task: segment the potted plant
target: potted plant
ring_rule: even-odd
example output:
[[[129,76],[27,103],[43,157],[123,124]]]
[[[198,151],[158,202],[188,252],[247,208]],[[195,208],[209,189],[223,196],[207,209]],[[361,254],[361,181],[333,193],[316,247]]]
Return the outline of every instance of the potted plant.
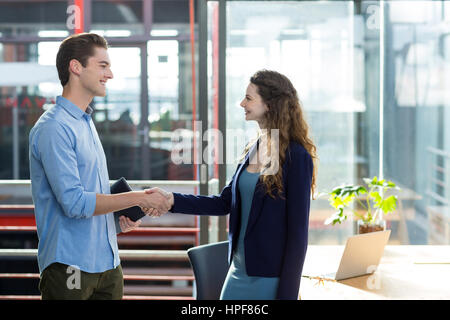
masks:
[[[382,213],[387,214],[396,210],[397,206],[397,195],[386,195],[386,191],[393,189],[400,190],[392,181],[380,180],[375,176],[371,179],[367,178],[363,179],[368,187],[357,185],[347,185],[336,187],[328,194],[330,203],[337,211],[325,221],[325,225],[341,223],[347,219],[349,210],[358,220],[358,234],[385,230],[386,226]],[[363,209],[365,213],[362,214],[350,206],[355,200]],[[365,198],[360,196],[366,194]]]

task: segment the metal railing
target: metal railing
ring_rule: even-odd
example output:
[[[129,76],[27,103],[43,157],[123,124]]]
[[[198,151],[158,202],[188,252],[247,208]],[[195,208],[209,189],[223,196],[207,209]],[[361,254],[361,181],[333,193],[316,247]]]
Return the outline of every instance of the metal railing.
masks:
[[[166,189],[169,191],[173,191],[189,193],[193,193],[194,188],[200,186],[199,181],[195,181],[153,180],[126,180],[132,189],[139,190],[152,187],[158,187]],[[0,195],[12,195],[22,197],[31,197],[31,180],[0,180]],[[110,186],[116,181],[114,180],[110,180]],[[210,183],[217,183],[215,179],[210,181]]]
[[[427,208],[429,227],[429,242],[432,244],[450,244],[450,160],[450,152],[432,147],[427,147],[429,164],[428,167],[429,168],[426,195],[428,196],[427,203]]]
[[[429,180],[427,188],[427,195],[437,202],[443,205],[450,206],[450,200],[449,202],[450,192],[450,169],[449,171],[450,163],[450,153],[433,147],[428,147],[427,150],[431,158],[429,169]]]
[[[126,260],[140,260],[144,258],[153,260],[157,261],[158,260],[184,261],[188,261],[188,257],[185,250],[126,250],[120,249],[119,254],[120,258]],[[37,257],[38,249],[0,249],[0,257]]]
[[[140,227],[127,233],[127,235],[161,235],[159,234],[168,235],[193,235],[199,232],[199,228],[195,227],[192,228],[188,227]],[[37,231],[36,226],[0,226],[0,231],[14,231],[35,232]],[[122,234],[117,235],[120,237]]]
[[[187,254],[185,250],[119,250],[119,255],[122,260],[141,260],[164,261],[189,261]],[[194,275],[133,275],[123,274],[124,281],[195,281]],[[38,249],[0,249],[0,259],[4,257],[12,258],[27,258],[31,257],[36,258]],[[131,295],[124,295],[123,300],[193,300],[193,296],[179,296]],[[37,273],[0,273],[0,279],[39,279],[40,275]],[[38,300],[42,298],[37,295],[0,295],[0,300]]]

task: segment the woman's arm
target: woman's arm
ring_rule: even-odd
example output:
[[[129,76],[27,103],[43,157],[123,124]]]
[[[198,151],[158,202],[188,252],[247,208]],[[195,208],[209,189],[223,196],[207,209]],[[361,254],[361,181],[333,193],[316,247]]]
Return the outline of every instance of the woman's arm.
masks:
[[[303,265],[306,254],[308,241],[308,234],[311,186],[313,167],[312,159],[303,147],[296,146],[291,149],[291,162],[288,168],[288,174],[286,196],[287,220],[287,240],[283,263],[277,295],[277,299],[290,300],[298,298],[298,293]]]
[[[206,215],[215,216],[226,215],[230,213],[232,198],[232,184],[236,174],[237,170],[236,171],[228,185],[223,188],[222,192],[218,195],[206,196],[167,192],[158,188],[155,188],[147,190],[148,193],[155,192],[160,192],[165,193],[171,206],[170,212],[195,215]]]

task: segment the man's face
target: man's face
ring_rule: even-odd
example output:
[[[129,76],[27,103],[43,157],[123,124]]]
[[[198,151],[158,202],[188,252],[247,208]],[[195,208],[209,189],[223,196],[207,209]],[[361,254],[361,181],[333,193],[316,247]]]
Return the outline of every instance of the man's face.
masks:
[[[106,94],[106,83],[108,80],[113,78],[113,74],[110,68],[111,64],[107,50],[104,48],[98,47],[94,47],[94,55],[88,58],[87,62],[86,67],[82,67],[82,71],[80,74],[80,80],[83,87],[94,96],[99,96],[104,97]]]

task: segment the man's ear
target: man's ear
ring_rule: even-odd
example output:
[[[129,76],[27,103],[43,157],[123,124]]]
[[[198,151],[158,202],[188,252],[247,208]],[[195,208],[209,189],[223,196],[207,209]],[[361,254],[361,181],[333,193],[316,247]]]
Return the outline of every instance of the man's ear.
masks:
[[[69,71],[73,73],[78,76],[81,74],[82,65],[81,64],[78,60],[74,59],[72,59],[69,63]]]

